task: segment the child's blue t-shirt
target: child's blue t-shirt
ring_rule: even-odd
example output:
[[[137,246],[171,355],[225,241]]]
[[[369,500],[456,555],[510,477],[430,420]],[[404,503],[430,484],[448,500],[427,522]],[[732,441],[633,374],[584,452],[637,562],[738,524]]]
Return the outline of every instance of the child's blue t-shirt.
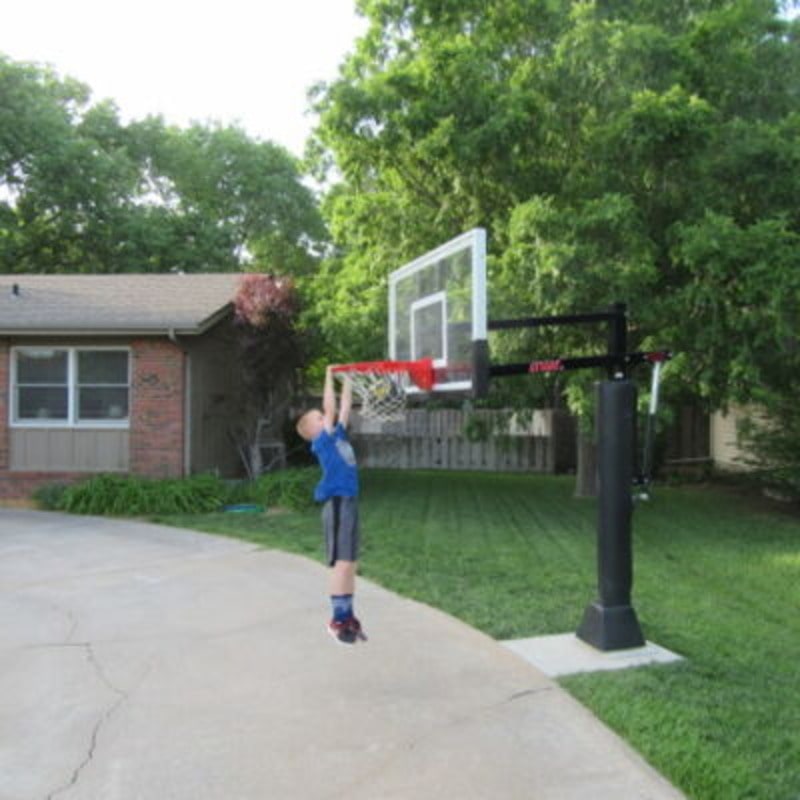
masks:
[[[312,441],[311,449],[318,460],[323,472],[322,478],[314,490],[314,497],[317,502],[323,502],[334,496],[357,497],[359,489],[358,475],[354,451],[341,424],[337,424],[332,433],[325,430]]]

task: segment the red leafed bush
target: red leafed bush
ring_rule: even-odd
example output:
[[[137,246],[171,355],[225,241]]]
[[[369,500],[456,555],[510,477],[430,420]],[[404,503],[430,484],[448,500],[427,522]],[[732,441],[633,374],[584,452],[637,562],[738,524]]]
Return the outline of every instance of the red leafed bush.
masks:
[[[291,401],[305,356],[303,336],[296,326],[297,317],[300,310],[300,301],[291,278],[264,274],[247,274],[241,277],[234,300],[236,337],[241,361],[243,386],[245,390],[243,400],[256,417],[270,416],[277,419],[280,415],[278,409]]]
[[[291,278],[262,274],[246,274],[241,279],[234,299],[235,311],[237,321],[246,323],[256,328],[267,328],[274,319],[285,323],[292,319],[298,308],[298,304],[294,284]]]

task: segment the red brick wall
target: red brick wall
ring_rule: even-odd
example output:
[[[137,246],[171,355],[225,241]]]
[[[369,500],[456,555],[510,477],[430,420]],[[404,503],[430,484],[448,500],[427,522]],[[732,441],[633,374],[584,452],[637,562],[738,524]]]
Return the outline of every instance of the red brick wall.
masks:
[[[0,470],[0,500],[16,500],[30,497],[36,489],[47,484],[66,484],[73,483],[79,480],[91,477],[97,473],[53,472],[24,472]]]
[[[132,378],[130,434],[130,473],[152,477],[181,477],[184,473],[184,353],[169,340],[143,340],[132,341]]]

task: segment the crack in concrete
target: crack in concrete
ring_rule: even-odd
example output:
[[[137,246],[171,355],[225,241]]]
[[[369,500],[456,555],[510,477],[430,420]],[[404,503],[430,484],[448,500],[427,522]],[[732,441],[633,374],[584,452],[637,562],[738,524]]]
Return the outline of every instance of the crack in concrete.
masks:
[[[219,627],[208,630],[198,629],[194,631],[182,633],[171,630],[158,634],[146,634],[116,638],[108,638],[94,643],[108,646],[154,642],[164,640],[179,644],[184,641],[213,641],[269,628],[273,626],[285,624],[285,613],[277,615],[260,617],[250,622],[231,628]],[[68,647],[84,647],[85,643],[71,641],[79,623],[76,619],[64,641],[52,642],[41,642],[21,645],[19,649],[28,650]],[[305,605],[291,607],[290,612],[304,613],[313,610],[317,606]],[[61,609],[72,618],[71,612]]]
[[[510,695],[503,703],[509,703],[528,696],[554,691],[555,686],[544,686],[539,688],[524,690]]]
[[[71,609],[62,606],[51,602],[48,606],[64,616],[67,629],[63,640],[56,642],[31,642],[16,644],[16,648],[23,650],[33,650],[42,648],[82,646],[80,643],[75,643],[72,641],[79,624],[79,620]]]
[[[117,695],[116,699],[101,715],[94,725],[86,755],[74,770],[70,779],[67,783],[51,792],[46,796],[46,800],[51,800],[58,795],[68,791],[76,786],[84,769],[90,764],[94,757],[101,728],[128,698],[128,693],[114,685],[107,676],[95,653],[91,642],[79,642],[73,643],[65,642],[60,646],[67,646],[80,647],[84,649],[88,660],[100,682]]]
[[[57,609],[66,615],[70,623],[70,628],[63,643],[67,644],[71,642],[79,623],[77,617],[70,608],[62,607],[64,606],[54,605]]]
[[[329,796],[330,800],[340,800],[351,795],[354,790],[368,782],[373,776],[381,774],[393,762],[406,756],[425,744],[429,740],[441,735],[449,729],[468,723],[487,715],[509,704],[525,698],[555,691],[559,688],[553,684],[542,687],[527,689],[516,692],[501,700],[472,710],[448,721],[441,725],[432,727],[419,736],[404,742],[399,742],[396,747],[371,769],[344,787],[336,790]]]
[[[73,622],[65,640],[65,644],[70,643],[74,634],[77,629],[78,625],[78,620],[73,617]]]

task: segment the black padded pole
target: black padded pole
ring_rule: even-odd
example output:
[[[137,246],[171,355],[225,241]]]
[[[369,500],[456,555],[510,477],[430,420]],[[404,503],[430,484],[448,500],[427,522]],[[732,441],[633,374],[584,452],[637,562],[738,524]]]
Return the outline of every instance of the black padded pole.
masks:
[[[473,397],[477,399],[481,399],[486,397],[489,389],[490,371],[490,354],[487,340],[474,340],[472,352],[473,390]]]
[[[617,302],[611,306],[610,311],[611,321],[608,338],[608,354],[611,361],[608,367],[608,378],[613,379],[619,379],[627,377],[626,355],[627,351],[627,307],[625,303]]]
[[[644,645],[645,641],[630,599],[633,579],[631,524],[636,390],[632,381],[625,379],[603,381],[597,385],[597,407],[599,489],[597,543],[598,575],[598,599],[587,607],[577,633],[578,638],[603,651],[632,648]]]

